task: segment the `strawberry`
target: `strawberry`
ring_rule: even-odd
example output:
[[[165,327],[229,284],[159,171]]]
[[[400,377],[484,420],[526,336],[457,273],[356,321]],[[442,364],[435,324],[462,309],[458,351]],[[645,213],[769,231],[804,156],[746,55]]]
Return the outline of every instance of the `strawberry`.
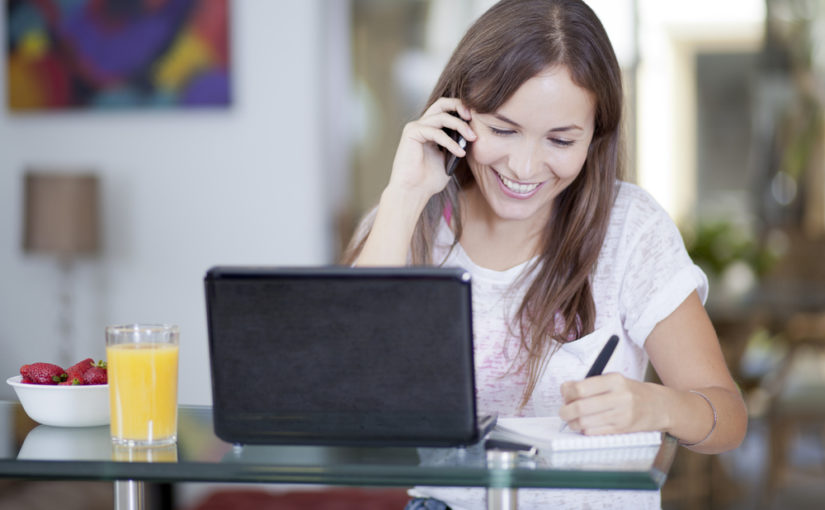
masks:
[[[83,384],[90,385],[107,384],[108,380],[107,375],[107,366],[106,362],[101,360],[95,364],[83,374]]]
[[[83,383],[82,381],[76,378],[74,378],[58,383],[58,385],[69,386],[82,385]]]
[[[86,371],[87,371],[95,365],[93,358],[87,358],[83,360],[70,367],[66,370],[67,376],[67,381],[72,381],[76,380],[79,381],[75,384],[83,384],[83,377]]]
[[[67,375],[64,369],[56,364],[39,362],[28,365],[24,365],[20,368],[20,372],[24,379],[29,379],[35,384],[55,385],[67,379]]]

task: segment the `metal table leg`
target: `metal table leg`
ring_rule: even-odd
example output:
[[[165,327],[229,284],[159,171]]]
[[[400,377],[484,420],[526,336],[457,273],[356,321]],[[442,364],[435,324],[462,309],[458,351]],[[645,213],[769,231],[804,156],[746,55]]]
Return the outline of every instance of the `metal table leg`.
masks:
[[[517,456],[516,452],[500,450],[491,450],[487,452],[487,458],[488,468],[493,468],[492,476],[494,477],[490,485],[487,489],[487,510],[513,510],[517,509],[517,489],[511,486],[510,474],[515,465]]]
[[[517,489],[511,488],[487,488],[487,506],[488,510],[513,510],[517,509]]]
[[[114,482],[114,506],[115,510],[145,510],[145,486],[143,481],[126,480],[124,481],[119,480]]]

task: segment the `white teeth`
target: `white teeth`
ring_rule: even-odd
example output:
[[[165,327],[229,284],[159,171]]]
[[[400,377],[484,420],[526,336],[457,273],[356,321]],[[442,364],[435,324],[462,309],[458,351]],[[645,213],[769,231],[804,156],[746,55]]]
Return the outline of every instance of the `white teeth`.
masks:
[[[531,192],[538,187],[539,183],[527,184],[519,183],[511,180],[505,177],[499,173],[499,177],[506,187],[515,193],[520,194],[527,194]]]

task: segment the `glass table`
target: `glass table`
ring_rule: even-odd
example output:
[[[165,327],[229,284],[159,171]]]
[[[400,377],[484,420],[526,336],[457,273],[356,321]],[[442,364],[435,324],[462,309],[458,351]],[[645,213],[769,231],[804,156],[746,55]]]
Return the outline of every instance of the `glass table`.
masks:
[[[487,487],[489,509],[515,507],[517,488],[582,488],[659,490],[663,484],[678,447],[675,438],[666,436],[661,446],[624,449],[622,455],[600,455],[590,454],[524,456],[496,450],[486,451],[482,444],[461,448],[279,446],[233,445],[216,438],[213,431],[211,407],[181,406],[179,414],[179,435],[177,444],[166,448],[144,449],[116,448],[111,444],[108,427],[62,428],[33,424],[17,402],[0,402],[0,477],[53,480],[102,480],[115,482],[115,508],[143,508],[143,482],[225,482],[390,487],[409,487],[417,485]]]

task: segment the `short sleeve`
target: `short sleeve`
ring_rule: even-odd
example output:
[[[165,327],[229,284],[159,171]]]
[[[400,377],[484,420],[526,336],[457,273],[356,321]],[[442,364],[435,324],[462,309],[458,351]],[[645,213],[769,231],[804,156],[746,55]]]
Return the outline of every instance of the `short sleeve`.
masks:
[[[679,230],[669,216],[646,192],[636,200],[627,217],[630,227],[626,229],[625,250],[625,270],[620,287],[619,304],[624,326],[633,342],[642,347],[655,326],[674,311],[693,291],[697,291],[702,302],[707,299],[708,283],[706,275],[689,257]]]

